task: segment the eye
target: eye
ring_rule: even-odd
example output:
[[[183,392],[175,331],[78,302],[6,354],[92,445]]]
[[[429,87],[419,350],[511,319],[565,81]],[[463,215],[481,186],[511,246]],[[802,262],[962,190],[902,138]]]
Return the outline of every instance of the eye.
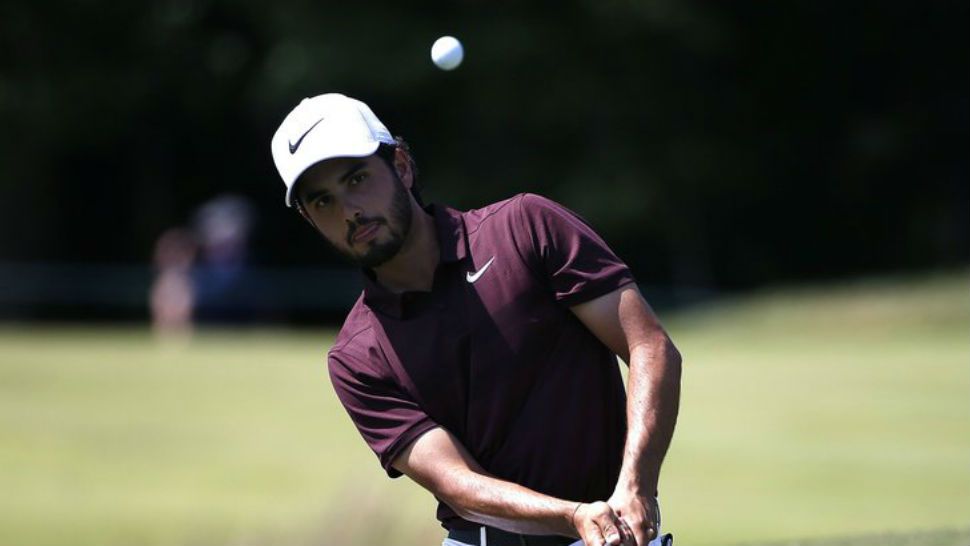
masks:
[[[315,199],[313,204],[317,208],[323,208],[327,206],[332,200],[331,196],[327,195],[322,195]]]
[[[358,173],[348,179],[348,186],[355,186],[361,183],[366,177],[365,173]]]

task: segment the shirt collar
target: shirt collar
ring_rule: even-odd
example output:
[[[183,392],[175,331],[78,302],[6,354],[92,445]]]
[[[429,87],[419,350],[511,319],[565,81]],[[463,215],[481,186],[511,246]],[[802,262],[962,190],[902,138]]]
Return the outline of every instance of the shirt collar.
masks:
[[[467,254],[467,240],[462,212],[445,205],[439,205],[431,204],[428,209],[434,217],[438,238],[441,263],[451,263],[463,259]]]
[[[440,253],[440,265],[446,263],[453,263],[464,259],[467,255],[467,238],[461,211],[452,208],[445,205],[433,204],[424,209],[433,217]],[[414,292],[394,293],[377,282],[373,271],[366,269],[362,269],[364,280],[364,299],[366,304],[396,318],[402,318],[404,314],[404,309],[409,299],[415,297]]]

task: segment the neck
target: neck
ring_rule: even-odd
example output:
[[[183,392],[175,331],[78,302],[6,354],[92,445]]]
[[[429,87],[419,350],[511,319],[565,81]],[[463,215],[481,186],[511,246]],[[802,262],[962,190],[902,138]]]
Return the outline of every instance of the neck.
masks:
[[[379,283],[393,292],[400,293],[408,291],[430,291],[433,283],[434,273],[440,260],[439,245],[433,217],[412,201],[412,223],[411,228],[399,252],[391,259],[373,270]]]

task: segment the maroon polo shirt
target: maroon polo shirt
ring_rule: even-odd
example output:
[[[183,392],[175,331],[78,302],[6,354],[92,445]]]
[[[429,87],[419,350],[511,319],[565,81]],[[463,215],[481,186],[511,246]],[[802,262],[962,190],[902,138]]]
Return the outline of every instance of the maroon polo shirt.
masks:
[[[581,218],[556,203],[537,195],[524,194],[466,213],[443,206],[431,206],[442,256],[430,292],[391,293],[368,276],[363,294],[349,314],[328,356],[329,374],[337,394],[361,434],[391,478],[401,475],[390,465],[417,436],[439,425],[456,436],[485,470],[495,476],[556,497],[580,501],[606,500],[618,479],[625,434],[625,392],[614,354],[583,326],[568,307],[597,298],[635,280],[628,269]],[[439,502],[438,517],[446,528],[473,528],[477,526],[458,517],[447,505]]]

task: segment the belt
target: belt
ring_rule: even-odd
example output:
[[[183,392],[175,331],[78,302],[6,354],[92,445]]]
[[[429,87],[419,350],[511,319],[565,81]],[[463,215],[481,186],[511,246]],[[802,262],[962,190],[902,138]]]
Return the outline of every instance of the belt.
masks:
[[[448,538],[459,542],[476,546],[566,546],[578,540],[554,535],[522,535],[487,526],[483,526],[477,529],[449,529]]]

